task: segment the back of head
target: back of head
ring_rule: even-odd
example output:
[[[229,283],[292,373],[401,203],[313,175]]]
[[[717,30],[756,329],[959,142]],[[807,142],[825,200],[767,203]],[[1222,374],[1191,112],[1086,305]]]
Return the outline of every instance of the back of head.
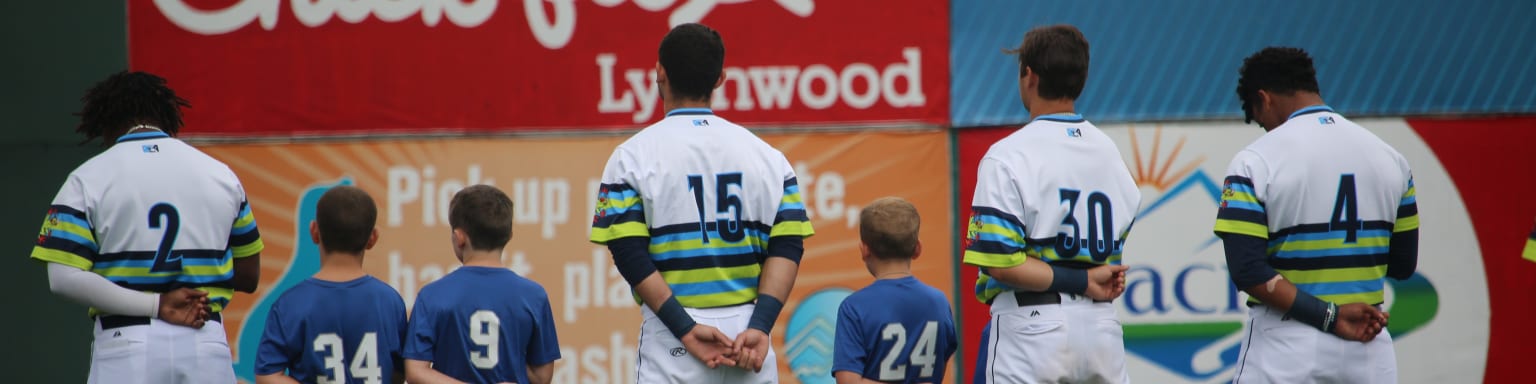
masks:
[[[725,50],[719,34],[714,30],[702,24],[690,23],[676,26],[663,38],[659,50],[659,61],[665,72],[672,94],[677,98],[688,100],[707,100],[712,94],[714,87],[722,72]]]
[[[1300,92],[1320,93],[1312,58],[1302,49],[1290,47],[1267,47],[1245,59],[1239,71],[1240,75],[1236,91],[1245,114],[1245,124],[1254,121],[1253,105],[1258,102],[1258,91],[1262,90],[1271,94],[1288,95]]]
[[[321,246],[329,252],[360,253],[366,249],[375,228],[377,213],[376,205],[370,195],[361,189],[353,186],[339,186],[329,189],[317,202],[315,221],[319,230]]]
[[[474,185],[459,191],[451,200],[449,210],[449,224],[454,229],[463,231],[469,239],[470,247],[476,250],[486,251],[502,249],[511,240],[513,221],[513,202],[507,195],[497,188],[486,185]]]
[[[874,201],[862,209],[860,216],[860,239],[877,258],[885,260],[911,259],[917,251],[920,218],[918,212],[912,204],[900,198],[894,197],[884,197]]]
[[[1020,65],[1020,77],[1024,76],[1026,67],[1039,76],[1040,82],[1038,87],[1039,97],[1049,100],[1076,100],[1085,86],[1089,64],[1089,45],[1084,35],[1074,26],[1063,24],[1036,28],[1027,33],[1021,46],[1006,52],[1016,54]]]
[[[104,138],[104,144],[109,144],[135,126],[140,125],[153,126],[171,135],[176,135],[183,124],[180,107],[190,107],[187,100],[180,98],[166,84],[166,80],[150,73],[122,71],[113,75],[91,87],[82,98],[83,108],[75,115],[82,117],[76,131],[85,135],[88,142],[99,137]]]

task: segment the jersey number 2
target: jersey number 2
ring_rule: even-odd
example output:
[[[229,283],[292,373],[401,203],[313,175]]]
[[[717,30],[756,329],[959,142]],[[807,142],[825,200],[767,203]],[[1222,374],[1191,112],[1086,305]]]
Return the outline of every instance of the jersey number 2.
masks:
[[[162,238],[157,248],[150,272],[177,272],[182,270],[181,256],[174,254],[173,247],[179,231],[179,214],[175,206],[168,203],[160,202],[151,207],[148,218],[148,224],[151,229],[163,229]]]
[[[1342,230],[1346,232],[1344,243],[1356,243],[1358,232],[1362,226],[1358,216],[1358,207],[1355,178],[1355,174],[1341,174],[1334,210],[1331,216],[1329,228],[1330,232]]]
[[[882,340],[893,341],[893,346],[882,360],[879,367],[879,380],[884,381],[902,380],[907,378],[907,364],[897,364],[900,354],[905,348],[907,331],[901,323],[887,323],[881,331]],[[909,362],[920,367],[919,378],[929,378],[933,376],[934,367],[937,361],[935,342],[937,337],[937,321],[927,321],[924,326],[913,348],[908,357]]]
[[[313,351],[327,353],[322,358],[325,370],[329,371],[329,375],[316,377],[316,382],[324,384],[349,382],[347,371],[342,370],[345,353],[342,339],[335,333],[324,333],[316,336],[313,342]],[[349,367],[351,377],[359,379],[368,384],[382,384],[383,373],[378,364],[376,332],[367,332],[360,341]]]
[[[722,240],[732,243],[742,241],[745,237],[745,229],[742,225],[741,220],[743,206],[741,196],[732,193],[732,184],[740,191],[742,184],[742,174],[738,172],[716,174],[716,188],[716,220],[714,229]],[[699,224],[702,242],[706,244],[710,242],[709,227],[706,222],[704,203],[704,177],[700,175],[688,175],[689,190],[693,193],[698,211]]]

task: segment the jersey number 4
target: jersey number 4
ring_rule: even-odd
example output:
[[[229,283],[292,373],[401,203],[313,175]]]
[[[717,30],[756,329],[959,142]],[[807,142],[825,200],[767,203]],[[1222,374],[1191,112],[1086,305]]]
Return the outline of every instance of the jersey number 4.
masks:
[[[702,238],[702,242],[706,244],[710,242],[709,232],[713,229],[721,239],[729,243],[741,242],[745,237],[745,229],[742,225],[741,219],[743,206],[741,197],[733,192],[731,186],[740,191],[742,184],[742,174],[737,172],[715,174],[716,190],[716,222],[706,223],[704,195],[704,177],[700,175],[688,175],[688,181],[690,190],[694,196],[696,205],[698,209],[699,227]]]
[[[345,353],[342,339],[335,333],[324,333],[316,336],[313,342],[313,351],[326,354],[321,358],[325,370],[329,371],[329,375],[316,377],[316,382],[324,384],[333,383],[348,383],[348,372],[352,378],[362,379],[365,384],[383,384],[383,373],[378,364],[376,332],[366,332],[360,342],[351,360],[349,372],[343,370],[343,359]]]
[[[1356,243],[1359,229],[1363,226],[1358,215],[1358,201],[1354,174],[1341,174],[1334,210],[1330,218],[1329,231],[1345,231],[1345,238],[1344,243]]]
[[[887,353],[879,365],[879,380],[884,381],[902,380],[907,378],[907,364],[898,364],[900,353],[905,350],[907,331],[902,323],[888,323],[883,328],[881,333],[883,341],[893,341],[893,346]],[[937,336],[937,321],[927,321],[924,326],[917,340],[908,357],[909,362],[919,367],[919,378],[931,378],[934,373],[934,367],[937,362],[935,343]]]

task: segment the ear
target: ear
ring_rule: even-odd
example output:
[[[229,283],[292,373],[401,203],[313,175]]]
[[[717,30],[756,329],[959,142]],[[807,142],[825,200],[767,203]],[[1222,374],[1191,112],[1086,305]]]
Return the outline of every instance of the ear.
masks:
[[[868,245],[861,241],[859,244],[861,259],[867,263],[873,256],[869,249]]]
[[[468,243],[467,234],[463,230],[459,229],[452,229],[452,242],[455,249],[462,249],[466,247]]]
[[[312,219],[310,223],[309,231],[312,241],[316,245],[321,245],[321,237],[320,232],[318,228],[318,222]]]
[[[725,75],[723,71],[722,71],[721,75],[718,77],[716,82],[713,87],[714,88],[718,88],[722,86],[724,81],[725,81]]]
[[[376,227],[371,231],[369,239],[365,245],[365,250],[371,250],[376,244],[378,240],[379,236],[379,232]]]
[[[1025,84],[1028,88],[1032,89],[1038,87],[1039,78],[1037,73],[1033,72],[1031,68],[1025,67],[1023,73],[1021,77],[1021,84]]]
[[[920,240],[915,245],[913,253],[910,260],[917,260],[920,256],[922,252],[922,244]]]
[[[665,69],[658,60],[655,67],[656,80],[657,84],[667,84],[668,80]]]

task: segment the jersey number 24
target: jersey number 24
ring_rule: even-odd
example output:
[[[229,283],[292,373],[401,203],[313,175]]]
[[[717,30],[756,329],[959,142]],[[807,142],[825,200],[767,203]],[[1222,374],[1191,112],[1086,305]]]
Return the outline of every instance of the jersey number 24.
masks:
[[[902,323],[887,323],[881,331],[881,340],[893,342],[893,346],[886,354],[879,364],[878,380],[885,381],[902,380],[907,378],[907,364],[898,364],[901,351],[905,351],[907,331]],[[919,378],[929,378],[933,376],[937,358],[935,351],[935,344],[937,336],[937,321],[928,321],[924,325],[908,357],[909,362],[919,367]]]

